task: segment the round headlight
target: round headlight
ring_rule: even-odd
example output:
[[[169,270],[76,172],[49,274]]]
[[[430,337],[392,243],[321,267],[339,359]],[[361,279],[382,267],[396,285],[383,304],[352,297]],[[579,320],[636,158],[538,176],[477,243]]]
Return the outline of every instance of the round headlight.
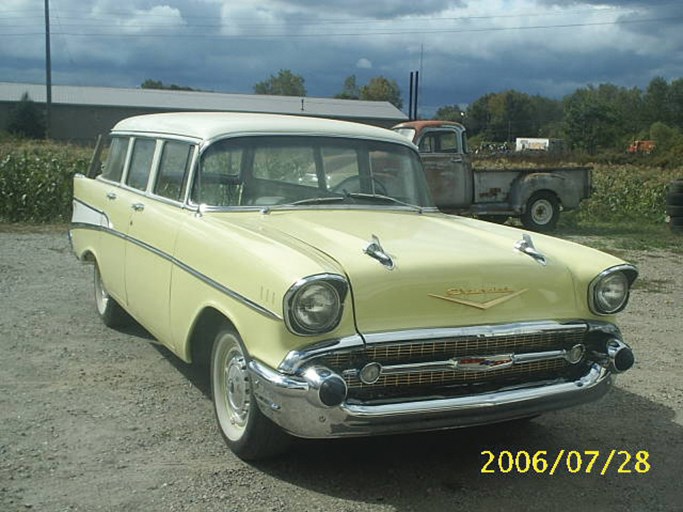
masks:
[[[342,300],[336,287],[326,281],[318,280],[303,285],[297,289],[291,297],[289,303],[289,319],[291,326],[295,332],[303,334],[317,334],[332,330],[339,322],[342,310]]]
[[[604,275],[598,278],[593,287],[592,296],[592,304],[595,313],[602,314],[612,314],[622,310],[625,306],[629,296],[630,281],[626,273],[620,271],[616,271]]]

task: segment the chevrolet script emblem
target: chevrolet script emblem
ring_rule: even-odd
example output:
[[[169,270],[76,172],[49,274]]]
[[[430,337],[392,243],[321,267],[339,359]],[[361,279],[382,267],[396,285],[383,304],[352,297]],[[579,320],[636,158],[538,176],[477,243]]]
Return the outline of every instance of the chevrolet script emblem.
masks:
[[[501,288],[495,287],[490,288],[472,289],[452,288],[448,289],[445,296],[433,294],[428,296],[482,310],[487,310],[493,307],[504,303],[527,292],[528,288],[516,291],[506,287]],[[486,300],[482,301],[476,301],[470,300],[470,297],[475,297],[480,296]]]

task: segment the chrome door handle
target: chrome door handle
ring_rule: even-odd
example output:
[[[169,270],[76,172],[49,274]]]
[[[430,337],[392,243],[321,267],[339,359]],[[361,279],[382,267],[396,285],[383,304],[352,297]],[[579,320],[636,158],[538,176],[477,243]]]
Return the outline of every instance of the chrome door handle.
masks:
[[[131,206],[134,211],[143,211],[145,206],[144,205],[143,203],[135,203]]]
[[[117,195],[113,192],[108,192],[106,195],[107,199],[111,200],[115,200],[117,197]]]

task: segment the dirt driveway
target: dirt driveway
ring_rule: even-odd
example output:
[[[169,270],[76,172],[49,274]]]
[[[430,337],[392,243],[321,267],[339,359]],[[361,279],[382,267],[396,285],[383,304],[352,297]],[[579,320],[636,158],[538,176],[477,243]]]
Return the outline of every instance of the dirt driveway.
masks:
[[[616,389],[601,401],[571,410],[549,414],[522,425],[359,440],[301,442],[283,459],[251,466],[231,455],[216,429],[206,379],[151,342],[142,330],[123,332],[106,329],[97,318],[92,301],[91,267],[79,264],[71,255],[65,233],[4,233],[0,236],[0,510],[89,511],[187,511],[259,510],[268,511],[454,511],[551,511],[555,510],[648,511],[683,510],[683,257],[669,252],[630,252],[625,255],[640,266],[642,278],[621,325],[638,358],[635,368],[617,379]],[[545,449],[550,463],[564,450],[553,476],[539,464],[525,472],[523,451],[532,455]],[[512,470],[504,456],[489,466],[493,473],[481,474],[489,450],[496,456],[506,449],[520,461]],[[588,451],[599,451],[594,468],[587,474]],[[579,472],[577,455],[583,455]]]

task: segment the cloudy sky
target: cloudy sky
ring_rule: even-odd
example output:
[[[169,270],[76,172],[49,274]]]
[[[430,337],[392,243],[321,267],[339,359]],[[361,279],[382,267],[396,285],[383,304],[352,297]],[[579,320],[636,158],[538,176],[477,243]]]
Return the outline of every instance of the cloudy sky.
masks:
[[[304,77],[309,96],[330,97],[341,91],[345,77],[355,74],[360,85],[380,74],[398,81],[407,110],[410,71],[421,71],[421,112],[427,114],[442,105],[470,103],[486,93],[510,89],[557,98],[589,84],[611,83],[623,86],[644,88],[656,75],[670,80],[683,77],[683,1],[679,0],[335,0],[49,0],[52,38],[52,75],[54,84],[137,87],[147,78],[208,90],[235,93],[252,93],[253,85],[286,68]],[[41,83],[45,81],[44,0],[0,0],[0,81]]]

